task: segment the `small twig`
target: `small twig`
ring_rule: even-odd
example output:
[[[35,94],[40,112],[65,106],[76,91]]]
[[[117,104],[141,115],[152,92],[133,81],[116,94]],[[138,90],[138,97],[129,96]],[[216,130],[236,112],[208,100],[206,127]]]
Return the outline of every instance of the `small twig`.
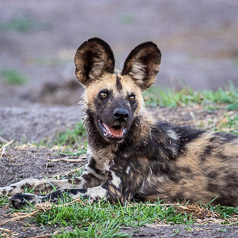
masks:
[[[5,144],[4,144],[0,150],[1,151],[5,146],[5,148],[14,142],[14,140],[12,140],[10,141]]]
[[[30,217],[38,213],[40,211],[38,210],[37,210],[33,212],[25,215],[19,216],[6,220],[1,223],[0,224],[1,225],[3,225],[9,222],[10,222],[23,219],[29,217]]]
[[[50,162],[57,162],[61,161],[68,162],[77,163],[82,161],[82,158],[72,159],[70,157],[66,157],[66,158],[55,159],[51,159]]]
[[[42,235],[38,235],[30,238],[41,238],[48,237],[52,237],[52,234],[44,234]]]
[[[6,150],[6,147],[13,143],[15,141],[13,140],[10,141],[3,145],[0,149],[1,154],[0,158],[3,156]]]
[[[0,227],[0,231],[11,233],[13,231],[3,228]]]
[[[8,229],[2,228],[0,228],[0,231],[10,233],[12,233],[12,231]]]
[[[68,203],[60,205],[57,206],[62,207],[66,206],[64,205],[68,206],[77,202],[81,202],[85,207],[87,205],[79,198],[77,199],[76,199]]]
[[[172,204],[166,203],[168,204],[164,203],[159,204],[162,206],[170,207],[168,206],[182,206],[178,204]],[[144,206],[158,206],[158,204],[149,203],[145,203]],[[132,203],[129,204],[132,206],[134,206],[134,204]]]
[[[75,173],[83,169],[82,168],[82,167],[84,166],[81,167],[67,171],[63,173],[58,173],[51,175],[51,178],[59,179],[65,176],[71,176],[71,174]]]

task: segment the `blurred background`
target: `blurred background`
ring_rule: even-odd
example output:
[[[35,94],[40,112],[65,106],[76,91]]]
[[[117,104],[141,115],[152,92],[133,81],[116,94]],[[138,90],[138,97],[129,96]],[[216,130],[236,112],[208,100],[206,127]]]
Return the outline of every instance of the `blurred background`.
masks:
[[[153,41],[157,43],[162,52],[162,61],[161,68],[156,85],[161,88],[173,87],[176,91],[187,85],[195,90],[225,88],[231,83],[237,87],[238,83],[238,0],[181,0],[177,1],[163,0],[119,0],[92,0],[88,1],[76,0],[40,0],[0,0],[0,106],[27,106],[35,104],[54,105],[75,105],[78,101],[81,94],[81,89],[74,75],[74,65],[73,60],[75,51],[81,43],[89,38],[97,36],[108,42],[114,53],[116,60],[116,67],[120,69],[132,48],[145,41]]]

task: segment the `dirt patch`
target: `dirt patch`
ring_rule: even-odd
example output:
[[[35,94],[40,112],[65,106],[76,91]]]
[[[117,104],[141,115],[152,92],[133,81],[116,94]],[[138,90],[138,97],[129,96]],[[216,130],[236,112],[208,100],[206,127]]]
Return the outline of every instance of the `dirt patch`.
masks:
[[[130,234],[130,237],[152,237],[156,238],[156,237],[160,238],[165,237],[163,238],[172,237],[197,237],[201,238],[208,237],[232,238],[238,236],[238,226],[231,226],[214,224],[200,225],[194,224],[196,225],[186,225],[188,226],[182,225],[148,225],[145,227],[141,228],[137,228],[124,230],[126,232]]]
[[[80,105],[70,107],[58,107],[36,106],[30,108],[10,107],[12,108],[4,107],[0,108],[0,135],[8,140],[13,140],[20,142],[39,142],[45,139],[47,140],[54,137],[56,134],[65,130],[69,127],[71,127],[82,119],[82,110]]]
[[[31,223],[30,219],[24,219],[26,220],[18,221],[17,221],[13,223],[9,223],[1,227],[8,230],[8,233],[6,230],[5,232],[0,230],[0,237],[13,238],[28,238],[33,237],[38,235],[42,235],[51,234],[55,231],[55,228],[48,226],[43,226],[45,227],[35,225]],[[7,219],[12,218],[6,213],[7,212],[3,210],[1,211],[0,212],[0,217],[3,218]],[[45,237],[53,237],[50,235],[48,236],[42,236]]]
[[[0,159],[0,186],[5,186],[12,183],[19,181],[26,178],[32,177],[36,178],[51,177],[54,175],[59,174],[63,175],[69,171],[82,167],[86,162],[86,160],[80,160],[78,163],[68,162],[65,159],[66,156],[62,155],[61,151],[52,149],[43,148],[38,148],[26,145],[8,149],[5,153]],[[71,156],[69,158],[75,158],[77,157]]]

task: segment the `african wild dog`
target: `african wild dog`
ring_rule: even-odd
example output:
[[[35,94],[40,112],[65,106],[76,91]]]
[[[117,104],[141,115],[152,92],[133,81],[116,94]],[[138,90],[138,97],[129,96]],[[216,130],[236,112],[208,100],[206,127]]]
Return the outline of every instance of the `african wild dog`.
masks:
[[[238,137],[230,134],[220,133],[210,133],[200,130],[155,121],[145,108],[141,92],[152,85],[159,70],[161,58],[161,52],[153,42],[146,42],[135,47],[125,61],[121,74],[114,73],[114,57],[111,49],[107,43],[97,38],[92,38],[82,44],[78,49],[75,56],[76,75],[79,80],[86,88],[84,98],[86,119],[85,123],[88,134],[88,163],[81,177],[68,180],[47,180],[27,179],[0,189],[1,194],[15,195],[11,198],[12,205],[17,208],[24,205],[27,201],[31,203],[49,200],[57,201],[62,194],[66,192],[74,198],[81,197],[90,197],[95,200],[105,198],[112,202],[134,199],[156,201],[158,197],[164,201],[188,200],[192,202],[201,202],[206,203],[215,198],[215,203],[238,206]],[[47,195],[20,194],[25,185],[36,187],[43,190],[52,184],[60,189]]]

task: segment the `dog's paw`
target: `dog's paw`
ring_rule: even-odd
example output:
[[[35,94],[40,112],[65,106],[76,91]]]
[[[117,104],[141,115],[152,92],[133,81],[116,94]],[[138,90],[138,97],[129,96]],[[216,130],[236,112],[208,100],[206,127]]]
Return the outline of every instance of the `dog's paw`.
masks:
[[[4,187],[0,187],[0,197],[6,196],[14,189],[12,188],[11,188],[8,186]]]
[[[14,195],[10,200],[10,202],[13,207],[18,209],[30,203],[32,204],[36,202],[36,195],[32,194],[24,194],[18,193]]]
[[[4,188],[2,187],[0,187],[0,197],[3,197],[5,194],[6,193]]]

